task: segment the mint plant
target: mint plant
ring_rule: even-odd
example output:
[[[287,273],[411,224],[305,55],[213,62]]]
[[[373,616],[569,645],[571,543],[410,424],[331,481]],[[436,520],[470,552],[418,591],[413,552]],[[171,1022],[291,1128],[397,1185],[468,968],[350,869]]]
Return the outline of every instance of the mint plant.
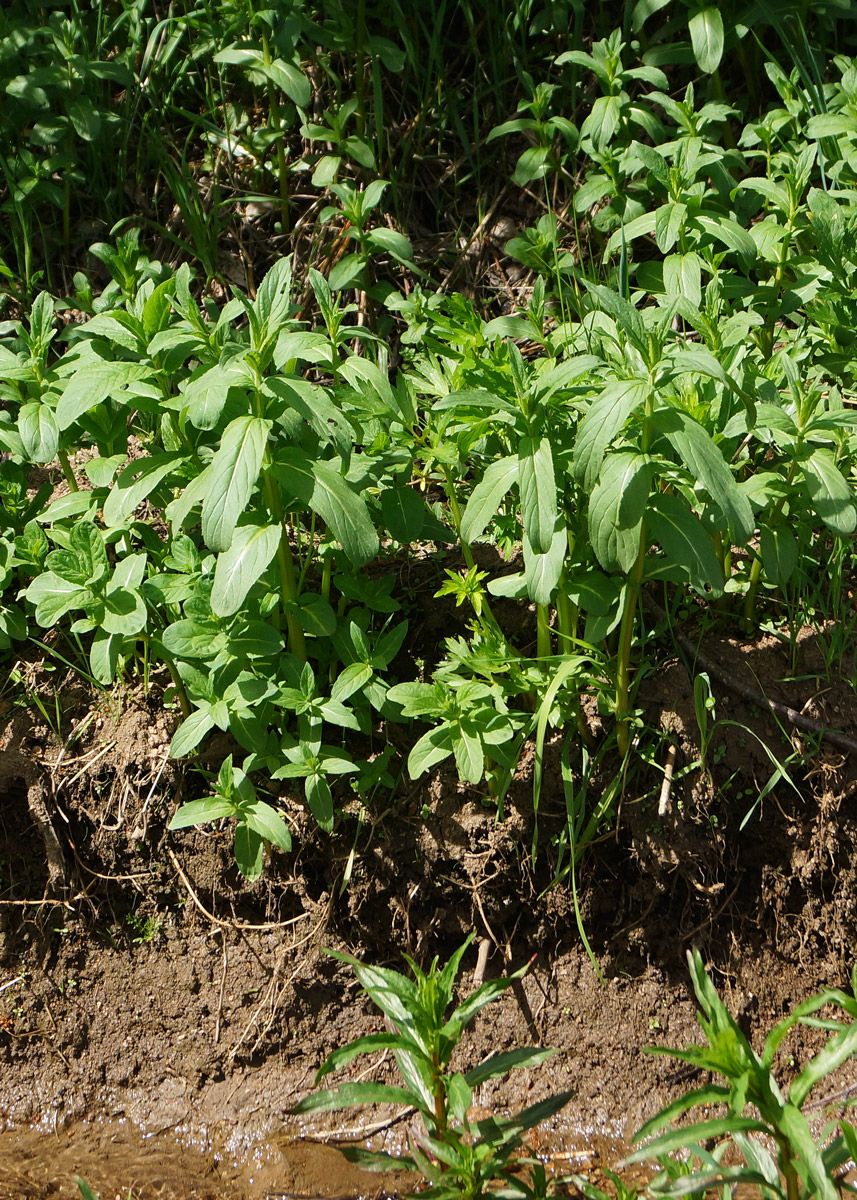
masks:
[[[380,1049],[392,1050],[403,1083],[385,1084],[364,1081],[341,1084],[337,1089],[311,1094],[294,1109],[299,1114],[381,1103],[403,1104],[418,1111],[423,1127],[422,1133],[409,1135],[409,1152],[400,1156],[348,1147],[342,1151],[351,1160],[375,1170],[409,1170],[422,1176],[425,1185],[419,1192],[436,1200],[474,1200],[499,1194],[495,1189],[502,1180],[502,1194],[533,1196],[533,1188],[519,1177],[522,1168],[531,1167],[531,1180],[543,1195],[544,1175],[523,1150],[523,1134],[561,1110],[573,1093],[559,1093],[508,1118],[490,1117],[475,1120],[470,1114],[476,1088],[485,1081],[501,1077],[512,1069],[539,1065],[555,1052],[549,1049],[523,1048],[490,1055],[485,1061],[465,1072],[451,1072],[449,1062],[472,1018],[528,970],[528,964],[510,976],[484,983],[450,1012],[460,963],[474,937],[472,933],[442,969],[435,958],[425,973],[406,955],[412,978],[386,968],[372,966],[343,953],[327,950],[329,955],[352,966],[363,990],[385,1014],[389,1032],[366,1035],[333,1052],[319,1070],[316,1083],[360,1055]]]

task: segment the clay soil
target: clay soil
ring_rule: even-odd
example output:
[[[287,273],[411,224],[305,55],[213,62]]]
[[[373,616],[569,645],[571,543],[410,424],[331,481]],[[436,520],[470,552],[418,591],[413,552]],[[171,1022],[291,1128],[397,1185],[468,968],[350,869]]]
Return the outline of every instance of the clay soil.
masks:
[[[509,1109],[570,1087],[574,1098],[552,1128],[538,1132],[536,1146],[560,1170],[597,1171],[619,1157],[641,1121],[694,1082],[673,1059],[643,1053],[652,1042],[679,1047],[699,1038],[684,955],[698,945],[726,1002],[755,1041],[794,1005],[826,984],[847,987],[857,938],[857,759],[846,750],[803,733],[747,698],[748,688],[845,732],[857,730],[857,700],[849,682],[822,682],[823,630],[802,639],[796,663],[776,636],[743,643],[723,629],[706,633],[700,649],[740,691],[712,678],[718,718],[705,769],[682,770],[700,758],[691,676],[674,640],[663,636],[647,650],[653,668],[638,690],[650,749],[627,772],[615,818],[578,864],[579,909],[603,982],[582,946],[568,877],[551,889],[565,818],[558,734],[549,749],[534,863],[530,756],[525,756],[502,813],[446,770],[377,801],[362,817],[348,796],[334,836],[319,835],[294,794],[279,795],[293,829],[294,852],[273,854],[259,883],[247,885],[232,865],[230,830],[165,831],[177,804],[205,787],[199,772],[168,758],[175,715],[163,707],[160,684],[98,698],[39,663],[21,664],[31,696],[40,696],[50,716],[58,688],[60,725],[53,729],[34,703],[0,710],[0,1124],[0,1197],[73,1196],[76,1172],[107,1196],[231,1196],[356,1194],[376,1187],[306,1140],[362,1139],[394,1113],[334,1114],[303,1124],[291,1112],[330,1050],[379,1026],[379,1015],[358,991],[351,971],[322,952],[336,947],[397,968],[402,950],[421,961],[447,956],[472,929],[488,948],[487,978],[536,960],[524,980],[481,1014],[460,1048],[460,1064],[474,1064],[492,1051],[535,1042],[559,1048],[547,1065],[483,1088],[477,1102],[487,1109]],[[817,1048],[814,1031],[796,1031],[779,1056],[783,1081]],[[352,1063],[351,1077],[394,1078],[382,1055]],[[774,770],[768,750],[790,770],[744,821]],[[388,1146],[404,1142],[408,1121],[392,1121],[375,1138]],[[677,753],[672,790],[662,795],[662,769],[671,744]],[[618,769],[608,764],[588,789],[592,805]],[[210,744],[201,765],[215,765],[232,747]],[[471,988],[478,951],[471,947],[461,991]],[[691,615],[685,636],[698,642]],[[835,1087],[856,1082],[853,1068]]]

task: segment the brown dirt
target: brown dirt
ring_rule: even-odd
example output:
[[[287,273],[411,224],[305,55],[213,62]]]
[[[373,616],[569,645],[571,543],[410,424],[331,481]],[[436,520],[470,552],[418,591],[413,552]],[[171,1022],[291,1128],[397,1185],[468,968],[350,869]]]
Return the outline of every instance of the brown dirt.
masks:
[[[292,856],[274,853],[260,882],[249,886],[233,868],[229,831],[165,831],[181,795],[200,794],[200,778],[169,760],[167,748],[176,717],[160,705],[160,688],[94,700],[67,680],[59,688],[62,728],[53,731],[35,708],[0,712],[0,1106],[0,1198],[67,1195],[78,1163],[104,1191],[131,1186],[139,1197],[365,1192],[369,1185],[306,1148],[302,1135],[366,1137],[366,1118],[353,1113],[300,1123],[288,1110],[312,1088],[314,1073],[330,1050],[379,1024],[349,971],[321,953],[328,945],[395,967],[403,950],[423,961],[450,952],[471,929],[490,941],[489,978],[538,956],[525,980],[482,1013],[460,1049],[460,1063],[475,1063],[490,1051],[538,1041],[560,1050],[543,1068],[484,1087],[476,1100],[485,1108],[512,1107],[570,1087],[575,1098],[536,1146],[566,1170],[615,1161],[640,1122],[689,1084],[675,1061],[642,1053],[650,1042],[680,1046],[698,1038],[683,952],[699,945],[729,1006],[756,1040],[793,1005],[825,985],[847,986],[857,935],[857,812],[854,805],[855,759],[824,745],[808,759],[802,734],[790,744],[769,714],[714,682],[719,726],[709,749],[710,772],[683,769],[699,757],[690,675],[676,656],[663,659],[638,693],[648,728],[664,732],[651,764],[638,761],[626,779],[616,828],[589,849],[578,870],[582,918],[605,981],[602,986],[580,943],[568,883],[549,891],[564,814],[557,736],[549,751],[535,866],[530,859],[533,817],[527,760],[507,797],[504,819],[447,769],[358,822],[348,805],[335,837],[318,836],[294,795],[281,795],[296,841]],[[712,633],[703,648],[730,675],[847,732],[857,730],[855,694],[849,684],[817,685],[819,639],[805,636],[795,671],[774,637],[749,645]],[[818,1046],[814,1031],[797,1030],[781,1054],[784,1079]],[[51,880],[38,798],[61,848],[62,880]],[[791,769],[740,828],[774,769],[765,747]],[[670,742],[676,746],[675,778],[667,805],[662,802],[661,771]],[[58,678],[27,667],[30,691],[47,697]],[[399,1122],[382,1136],[400,1145],[408,1126]],[[392,1078],[387,1060],[375,1063],[378,1078]],[[229,750],[214,745],[208,754],[215,763]],[[610,782],[607,775],[591,783],[590,796]]]

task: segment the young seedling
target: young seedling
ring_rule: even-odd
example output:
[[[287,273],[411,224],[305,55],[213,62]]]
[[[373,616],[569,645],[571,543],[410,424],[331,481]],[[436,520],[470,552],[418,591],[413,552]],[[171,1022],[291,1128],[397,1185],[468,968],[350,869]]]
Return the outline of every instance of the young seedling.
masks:
[[[531,1197],[547,1190],[543,1172],[522,1151],[523,1134],[561,1110],[573,1093],[561,1092],[508,1118],[492,1117],[477,1120],[470,1114],[475,1089],[485,1081],[502,1076],[513,1068],[538,1065],[556,1052],[551,1049],[523,1048],[490,1055],[484,1062],[463,1073],[450,1071],[448,1063],[468,1024],[481,1009],[527,972],[530,963],[507,977],[483,983],[447,1017],[461,960],[475,935],[471,934],[442,969],[435,958],[425,973],[406,955],[412,978],[389,969],[374,967],[343,953],[327,951],[333,957],[352,965],[363,989],[387,1017],[388,1032],[367,1035],[333,1052],[319,1070],[315,1083],[361,1054],[383,1049],[393,1051],[402,1081],[398,1086],[365,1081],[349,1083],[309,1096],[295,1108],[301,1114],[378,1103],[400,1104],[419,1112],[424,1130],[409,1137],[409,1153],[398,1156],[352,1148],[343,1151],[349,1159],[374,1170],[410,1170],[422,1176],[426,1185],[419,1194],[432,1200],[473,1200],[500,1195]],[[517,1176],[524,1166],[531,1166],[531,1186]],[[494,1190],[502,1179],[502,1192]]]

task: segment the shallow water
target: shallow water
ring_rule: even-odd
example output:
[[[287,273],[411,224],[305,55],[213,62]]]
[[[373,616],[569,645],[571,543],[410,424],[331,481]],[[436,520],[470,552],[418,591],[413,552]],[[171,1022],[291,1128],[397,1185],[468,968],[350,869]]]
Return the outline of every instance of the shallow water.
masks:
[[[103,1200],[281,1200],[330,1200],[341,1197],[373,1197],[413,1185],[413,1176],[365,1173],[349,1163],[333,1145],[300,1139],[284,1133],[242,1149],[195,1145],[175,1134],[144,1134],[126,1119],[80,1121],[68,1129],[51,1132],[29,1128],[0,1132],[0,1200],[80,1200],[75,1175],[84,1179]],[[594,1135],[563,1138],[563,1147],[548,1154],[540,1143],[532,1147],[559,1174],[575,1171],[597,1174],[598,1164],[616,1162],[624,1149],[618,1141]]]

